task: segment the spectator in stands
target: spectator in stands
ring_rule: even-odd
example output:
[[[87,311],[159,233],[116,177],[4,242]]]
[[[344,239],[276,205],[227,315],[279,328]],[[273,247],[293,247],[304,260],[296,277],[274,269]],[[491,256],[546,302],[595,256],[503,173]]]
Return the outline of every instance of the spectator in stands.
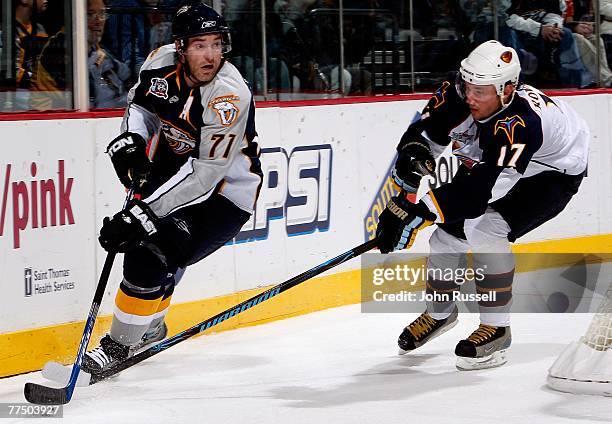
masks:
[[[469,30],[467,31],[470,38],[474,43],[479,44],[495,38],[493,19],[494,12],[490,0],[458,0],[459,6],[467,21],[465,25]],[[509,34],[514,31],[506,26],[505,23],[507,16],[505,12],[510,6],[512,0],[497,0],[497,19],[500,42],[503,42],[501,38],[510,38]],[[502,43],[508,45],[511,43]]]
[[[595,77],[600,73],[603,86],[608,87],[612,87],[612,74],[607,60],[605,46],[603,39],[601,39],[599,52],[600,56],[599,72],[597,66],[598,60],[596,46],[596,38],[594,32],[594,18],[591,0],[570,0],[572,7],[567,9],[565,19],[567,27],[571,28],[582,61],[591,74]]]
[[[255,94],[270,94],[263,93],[264,81],[261,39],[262,30],[261,23],[261,2],[257,0],[247,0],[245,1],[234,1],[227,5],[224,13],[232,32],[232,49],[230,61],[238,68],[243,76],[253,86]],[[281,19],[275,11],[267,11],[266,18],[267,88],[271,93],[277,93],[278,98],[291,99],[294,86],[287,63],[288,45],[284,39]]]
[[[338,5],[337,0],[275,0],[274,10],[280,19],[285,60],[289,63],[291,71],[304,91],[312,91],[325,95],[340,92],[340,47]],[[344,28],[344,63],[342,92],[346,95],[370,95],[372,91],[372,79],[371,72],[365,69],[362,63],[364,58],[374,47],[375,39],[384,40],[384,28],[379,31],[377,27],[377,14],[373,10],[385,8],[386,4],[380,0],[345,0],[343,4],[345,11],[343,16]],[[355,12],[355,10],[372,10],[368,13]]]
[[[612,0],[599,0],[600,6],[601,26],[600,28],[601,36],[604,41],[607,56],[608,64],[612,64]]]
[[[471,27],[469,37],[476,44],[480,44],[488,40],[495,39],[493,11],[490,0],[459,0],[459,5],[469,22],[468,27]],[[513,47],[517,51],[521,65],[521,77],[523,78],[532,75],[536,72],[538,64],[537,56],[523,48],[521,43],[515,30],[506,25],[507,16],[506,11],[511,5],[511,0],[497,0],[497,13],[498,31],[497,38],[502,44]]]
[[[50,36],[41,53],[33,74],[30,109],[43,110],[71,109],[73,105],[73,91],[71,85],[72,77],[72,61],[70,45],[72,41],[66,35],[64,23],[65,7],[72,7],[63,2],[55,1],[49,4],[44,16],[45,27],[48,33],[55,35]]]
[[[368,14],[345,12],[343,18],[344,52],[345,70],[348,71],[351,77],[351,83],[349,91],[344,94],[351,95],[371,95],[373,91],[372,86],[372,74],[369,70],[365,69],[363,63],[366,55],[372,55],[372,51],[375,50],[375,41],[385,40],[385,28],[380,29],[377,25],[377,12],[369,12]],[[372,10],[379,9],[384,9],[384,4],[378,0],[344,0],[344,9],[368,9]],[[389,15],[385,15],[382,19],[389,18]],[[389,8],[386,13],[390,13]]]
[[[67,81],[69,73],[68,69],[71,59],[67,54],[65,28],[62,27],[54,36],[50,37],[47,43],[43,49],[36,67],[35,76],[32,81],[33,89],[31,93],[31,108],[37,110],[69,109],[72,104],[72,94],[70,90],[67,90]]]
[[[277,12],[285,24],[294,25],[296,21],[303,19],[306,10],[316,2],[316,0],[275,0],[273,8],[275,12]]]
[[[436,37],[439,29],[436,20],[437,14],[436,5],[433,0],[414,0],[413,5],[413,26],[423,38],[431,38]]]
[[[513,43],[512,47],[518,49],[522,48],[535,54],[538,58],[540,73],[543,66],[548,66],[550,72],[556,74],[561,83],[573,87],[587,87],[594,83],[593,77],[585,68],[580,58],[571,30],[563,26],[563,13],[566,7],[565,0],[537,0],[531,1],[513,0],[510,7],[507,11],[508,17],[506,24],[515,31],[521,44]]]
[[[138,10],[144,5],[137,0],[107,0],[107,5],[111,8],[123,8],[126,10],[121,13],[109,13],[107,19],[105,35],[102,41],[109,51],[122,62],[127,64],[130,68],[134,76],[136,76],[148,53],[149,49],[146,45],[145,28],[145,20],[146,12]],[[134,13],[127,13],[131,8]]]
[[[127,92],[125,81],[130,77],[130,69],[126,64],[117,59],[106,49],[100,44],[104,31],[104,27],[107,17],[104,0],[88,0],[87,18],[88,26],[88,44],[89,50],[88,61],[90,96],[90,107],[95,108],[126,107]]]
[[[326,9],[338,9],[338,0],[316,0],[307,7],[303,22],[297,25],[300,40],[304,41],[303,54],[300,61],[299,76],[303,88],[320,93],[349,93],[353,76],[344,68],[342,75],[342,90],[340,90],[340,74],[339,70],[340,58],[339,19],[337,11],[326,11]]]
[[[307,9],[313,5],[316,0],[276,0],[273,6],[273,10],[280,20],[285,56],[291,75],[292,86],[295,92],[301,89],[312,89],[314,84],[311,83],[316,74],[310,51],[310,41],[306,35],[307,31],[306,16]]]
[[[155,7],[160,9],[160,10],[149,12],[148,17],[150,27],[148,35],[148,40],[150,49],[154,49],[172,42],[171,25],[172,19],[178,8],[182,2],[182,0],[143,0],[144,4],[150,7]]]
[[[43,27],[38,21],[40,16],[47,8],[48,0],[15,0],[15,20],[16,34],[15,38],[16,52],[16,83],[18,90],[15,107],[16,110],[26,110],[30,108],[30,95],[29,91],[32,87],[32,80],[35,68],[43,48],[47,41],[48,37],[47,33]]]

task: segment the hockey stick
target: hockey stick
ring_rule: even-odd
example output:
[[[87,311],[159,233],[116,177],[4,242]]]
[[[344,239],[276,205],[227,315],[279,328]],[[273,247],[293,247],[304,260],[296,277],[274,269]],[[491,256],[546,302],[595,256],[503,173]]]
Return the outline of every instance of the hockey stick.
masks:
[[[362,254],[376,247],[377,240],[373,239],[350,250],[338,256],[312,268],[292,278],[246,300],[192,327],[177,334],[170,338],[160,342],[97,375],[91,375],[87,384],[91,385],[108,378],[153,356],[218,324],[274,297],[281,293],[290,289],[330,269]]]
[[[100,306],[103,298],[114,260],[116,256],[116,252],[109,252],[106,257],[89,313],[86,322],[75,361],[73,365],[69,381],[65,387],[61,388],[53,388],[33,383],[26,383],[24,389],[24,396],[29,403],[54,405],[65,404],[69,402],[75,389],[83,358],[91,336]],[[125,208],[130,200],[134,197],[134,187],[129,190],[124,203],[123,208]]]

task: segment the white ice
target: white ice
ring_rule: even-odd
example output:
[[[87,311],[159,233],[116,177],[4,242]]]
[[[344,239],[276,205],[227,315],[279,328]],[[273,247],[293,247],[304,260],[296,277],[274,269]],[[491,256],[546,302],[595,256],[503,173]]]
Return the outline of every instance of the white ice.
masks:
[[[462,314],[457,327],[412,354],[396,356],[396,338],[405,324],[417,314],[363,314],[359,305],[352,305],[258,326],[201,337],[179,344],[113,379],[90,387],[77,388],[72,401],[65,407],[63,420],[50,422],[87,424],[102,423],[289,423],[453,423],[563,423],[612,422],[612,402],[610,398],[571,395],[550,391],[545,385],[547,369],[567,343],[583,334],[591,318],[591,314],[514,314],[512,320],[513,342],[507,364],[499,368],[479,371],[461,372],[455,369],[454,346],[458,340],[467,336],[477,325],[478,315]],[[25,402],[22,392],[25,381],[49,384],[37,372],[26,375],[0,380],[0,402]],[[2,423],[20,422],[8,419]]]

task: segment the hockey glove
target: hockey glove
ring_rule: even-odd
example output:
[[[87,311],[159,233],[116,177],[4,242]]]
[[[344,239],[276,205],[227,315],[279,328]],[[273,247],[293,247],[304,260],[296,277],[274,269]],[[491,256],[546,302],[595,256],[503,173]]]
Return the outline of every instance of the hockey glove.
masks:
[[[157,232],[157,218],[146,203],[139,200],[135,200],[129,203],[127,208],[114,215],[112,219],[108,217],[104,218],[99,238],[100,245],[108,252],[115,252],[124,253],[137,245],[146,238],[151,236]]]
[[[392,173],[392,177],[395,183],[402,189],[408,193],[416,193],[418,189],[422,177],[428,175],[433,175],[435,170],[435,161],[427,141],[422,135],[410,136],[406,133],[402,138],[398,147],[398,158]]]
[[[151,168],[151,163],[146,152],[147,144],[143,137],[136,133],[126,132],[111,141],[106,150],[110,157],[114,168],[120,181],[126,188],[131,186],[134,181],[136,189],[142,187]]]
[[[391,198],[386,207],[379,217],[379,221],[376,232],[376,236],[378,240],[378,246],[381,252],[385,254],[395,250],[399,250],[411,247],[418,231],[430,225],[435,221],[436,217],[427,207],[422,201],[416,204],[411,203],[402,196],[396,196]]]

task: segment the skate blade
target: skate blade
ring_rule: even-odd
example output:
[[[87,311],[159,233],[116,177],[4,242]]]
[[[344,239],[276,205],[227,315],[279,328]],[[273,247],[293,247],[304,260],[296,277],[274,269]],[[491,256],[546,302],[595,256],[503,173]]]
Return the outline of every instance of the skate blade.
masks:
[[[65,366],[57,362],[51,361],[46,363],[41,373],[44,378],[67,386],[72,370],[72,365],[68,366]],[[78,376],[76,385],[80,387],[87,386],[90,384],[91,376],[89,373],[81,370]]]
[[[416,347],[412,350],[404,350],[400,348],[398,350],[398,355],[404,355],[415,350],[424,344],[429,342],[448,331],[458,324],[458,319],[442,329],[437,333],[433,335],[425,342]]]
[[[501,366],[507,362],[506,351],[505,349],[495,352],[491,355],[479,358],[457,357],[456,368],[461,371],[467,371],[484,369],[497,367]]]

